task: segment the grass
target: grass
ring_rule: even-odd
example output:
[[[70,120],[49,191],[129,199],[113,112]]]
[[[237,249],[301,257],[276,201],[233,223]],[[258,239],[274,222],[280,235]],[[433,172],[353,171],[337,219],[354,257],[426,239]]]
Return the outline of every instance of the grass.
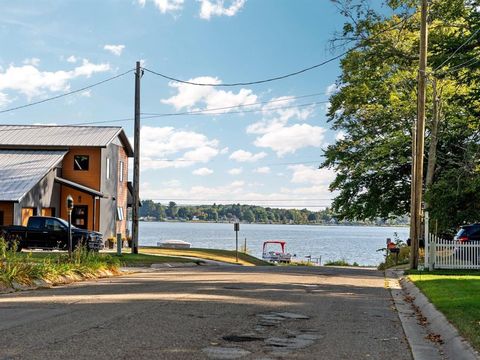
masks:
[[[155,247],[140,247],[140,252],[143,254],[155,254],[167,256],[180,256],[195,257],[203,259],[218,261],[228,263],[236,263],[235,251],[214,249],[203,249],[199,248],[181,249],[167,249]],[[247,254],[238,252],[239,260],[238,264],[249,266],[260,266],[271,265],[271,264],[262,260]]]
[[[194,261],[180,257],[163,256],[144,254],[139,254],[123,253],[119,256],[112,252],[113,253],[100,253],[97,255],[101,258],[107,258],[111,257],[118,260],[121,266],[151,266],[152,264],[165,263],[181,263],[194,262]],[[18,253],[18,256],[27,259],[32,262],[39,263],[46,259],[50,259],[55,261],[65,255],[65,252],[47,251],[43,251],[41,252],[26,252]]]
[[[410,272],[409,277],[430,300],[447,318],[472,345],[476,350],[480,350],[480,272],[460,271],[450,271],[421,272]]]
[[[108,270],[113,272],[117,272],[121,261],[111,256],[101,256],[96,253],[87,251],[84,247],[77,248],[70,257],[65,253],[58,253],[58,255],[52,256],[43,255],[36,258],[32,253],[24,253],[16,252],[16,245],[8,250],[7,243],[0,237],[0,286],[6,287],[10,287],[16,283],[24,285],[31,285],[37,280],[46,280],[55,283],[60,278],[64,276],[96,277],[102,271]]]
[[[356,262],[355,262],[352,264],[351,264],[345,259],[342,259],[338,260],[329,260],[325,262],[324,266],[350,266],[357,267],[360,265]]]

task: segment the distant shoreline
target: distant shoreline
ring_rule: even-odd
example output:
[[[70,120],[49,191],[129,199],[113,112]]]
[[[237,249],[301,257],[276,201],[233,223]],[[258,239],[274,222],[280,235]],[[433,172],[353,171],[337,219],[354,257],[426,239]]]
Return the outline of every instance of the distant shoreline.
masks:
[[[318,223],[307,223],[303,224],[293,223],[289,224],[283,223],[264,223],[254,222],[250,223],[246,222],[238,222],[242,225],[284,225],[307,226],[318,226],[337,227],[344,226],[342,227],[359,226],[382,227],[404,227],[406,228],[410,226],[408,224],[378,225],[374,224],[356,223],[342,223],[338,224]],[[145,223],[188,223],[217,224],[234,224],[234,221],[211,221],[197,220],[193,221],[171,220],[140,220],[140,222]]]

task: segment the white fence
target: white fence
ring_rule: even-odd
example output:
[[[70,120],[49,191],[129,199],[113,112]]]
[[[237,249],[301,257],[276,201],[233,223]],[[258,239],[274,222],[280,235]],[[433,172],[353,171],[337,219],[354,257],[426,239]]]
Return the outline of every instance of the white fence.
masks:
[[[462,243],[458,241],[442,239],[430,233],[425,248],[425,264],[428,265],[429,269],[480,269],[480,243]]]

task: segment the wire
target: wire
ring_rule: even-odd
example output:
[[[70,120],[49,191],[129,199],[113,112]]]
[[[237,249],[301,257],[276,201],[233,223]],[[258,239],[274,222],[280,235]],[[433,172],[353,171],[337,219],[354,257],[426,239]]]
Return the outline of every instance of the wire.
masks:
[[[363,44],[359,44],[348,50],[347,50],[342,53],[315,65],[287,74],[255,81],[218,84],[219,83],[200,83],[178,79],[147,68],[143,68],[143,70],[171,81],[190,85],[201,86],[224,87],[229,87],[253,85],[276,81],[295,76],[312,70],[321,67],[338,59],[342,57],[352,51],[364,46]],[[396,23],[392,26],[380,32],[368,40],[372,40],[379,36],[379,35],[391,30],[402,24],[413,16],[416,13],[412,13],[405,18],[400,21]]]
[[[312,199],[279,199],[275,200],[271,199],[218,199],[214,198],[214,199],[192,198],[175,198],[172,200],[182,201],[253,201],[268,202],[266,201],[275,202],[280,202],[303,201],[329,201],[334,200],[330,198]],[[171,200],[173,199],[171,198],[157,198],[153,199],[149,199],[152,200]]]
[[[326,93],[315,93],[311,94],[296,96],[285,97],[281,99],[278,99],[267,101],[250,103],[231,106],[216,108],[207,109],[191,111],[179,113],[175,113],[180,115],[189,114],[199,113],[207,111],[223,110],[242,107],[248,107],[258,105],[271,104],[269,103],[281,102],[298,99],[317,96],[324,95]],[[146,112],[140,114],[145,115],[164,115],[159,113],[150,113]]]
[[[9,112],[21,109],[40,104],[67,96],[80,92],[84,91],[97,86],[113,80],[123,76],[135,70],[132,69],[125,72],[109,78],[93,84],[84,87],[55,96],[38,101],[27,104],[22,105],[0,111],[0,114]]]
[[[468,43],[480,32],[480,28],[479,28],[464,42],[443,62],[433,70],[434,72],[436,71],[444,65],[457,54],[457,52],[461,49]]]
[[[182,80],[145,68],[143,69],[146,71],[153,74],[175,82],[180,83],[191,85],[200,86],[230,87],[241,86],[253,85],[276,81],[295,76],[314,69],[325,65],[338,59],[342,57],[352,50],[359,47],[359,45],[342,53],[336,56],[315,65],[293,72],[288,74],[261,80],[245,82],[229,83],[222,84],[208,83],[200,83]]]
[[[480,59],[473,58],[469,59],[469,60],[455,66],[447,70],[444,70],[436,73],[435,75],[441,75],[448,74],[455,71],[465,67],[468,65],[470,66],[480,62]]]
[[[262,112],[266,110],[260,109],[256,109],[239,111],[221,112],[211,112],[217,109],[211,109],[209,110],[204,110],[187,112],[177,113],[166,113],[148,116],[143,116],[142,119],[149,119],[162,117],[166,117],[186,115],[192,115],[196,116],[207,115],[225,115],[236,114],[251,113]],[[304,107],[321,104],[329,103],[329,101],[320,101],[316,102],[313,102],[295,105],[286,106],[270,108],[269,107],[268,111],[279,110]]]

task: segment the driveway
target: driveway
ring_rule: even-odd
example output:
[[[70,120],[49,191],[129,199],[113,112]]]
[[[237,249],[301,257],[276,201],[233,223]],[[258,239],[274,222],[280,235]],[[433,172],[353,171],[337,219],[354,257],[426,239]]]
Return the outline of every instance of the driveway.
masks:
[[[165,269],[88,282],[58,288],[0,295],[0,359],[268,359],[411,359],[411,354],[400,322],[385,284],[383,273],[371,269],[312,267],[210,267]]]

